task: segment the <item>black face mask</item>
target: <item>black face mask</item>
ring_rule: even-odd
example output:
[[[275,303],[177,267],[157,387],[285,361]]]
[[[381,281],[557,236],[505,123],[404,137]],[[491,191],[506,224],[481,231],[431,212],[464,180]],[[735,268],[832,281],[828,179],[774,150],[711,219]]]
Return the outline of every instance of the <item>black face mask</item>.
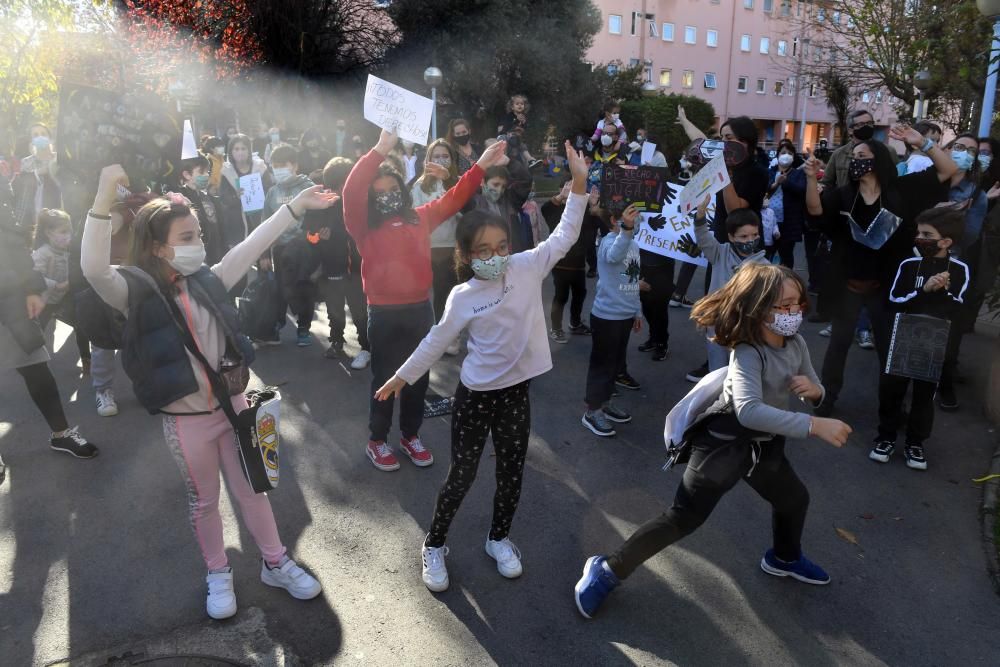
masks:
[[[857,158],[851,158],[848,168],[848,174],[850,179],[854,181],[860,180],[865,175],[874,170],[874,158],[861,159]]]
[[[468,134],[464,135],[455,135],[454,138],[455,143],[461,146],[465,146],[470,142],[471,136]]]
[[[870,139],[874,136],[874,127],[866,125],[861,127],[854,130],[853,133],[854,138],[860,141],[866,141]]]
[[[763,245],[762,239],[758,237],[757,239],[747,242],[741,242],[733,241],[731,244],[738,254],[742,257],[747,257],[758,252],[762,249]]]
[[[914,242],[916,248],[922,257],[927,258],[933,258],[940,250],[937,239],[916,238]]]

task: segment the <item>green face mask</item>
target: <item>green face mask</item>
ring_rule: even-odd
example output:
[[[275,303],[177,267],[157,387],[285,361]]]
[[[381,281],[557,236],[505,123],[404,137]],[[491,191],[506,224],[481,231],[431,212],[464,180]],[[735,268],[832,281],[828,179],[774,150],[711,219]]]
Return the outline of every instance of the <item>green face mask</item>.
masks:
[[[209,184],[210,176],[207,174],[194,175],[193,182],[194,185],[197,190],[202,191],[206,190]]]

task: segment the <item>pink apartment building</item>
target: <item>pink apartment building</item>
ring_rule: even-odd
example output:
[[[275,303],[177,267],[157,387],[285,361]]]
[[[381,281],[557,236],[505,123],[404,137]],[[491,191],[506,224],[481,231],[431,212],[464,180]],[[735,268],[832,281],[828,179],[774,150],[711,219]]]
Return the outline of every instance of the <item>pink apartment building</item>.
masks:
[[[804,148],[815,147],[823,137],[834,147],[841,137],[833,135],[835,118],[828,107],[822,90],[797,73],[802,57],[816,62],[831,57],[829,49],[822,48],[815,22],[842,20],[838,12],[831,12],[816,3],[797,0],[593,0],[602,13],[602,25],[586,58],[595,65],[620,61],[624,66],[645,63],[646,78],[664,92],[696,95],[712,103],[719,119],[746,114],[757,121],[762,146],[769,147],[786,136]],[[859,91],[854,107],[870,109],[881,131],[896,119],[889,95],[879,91]]]

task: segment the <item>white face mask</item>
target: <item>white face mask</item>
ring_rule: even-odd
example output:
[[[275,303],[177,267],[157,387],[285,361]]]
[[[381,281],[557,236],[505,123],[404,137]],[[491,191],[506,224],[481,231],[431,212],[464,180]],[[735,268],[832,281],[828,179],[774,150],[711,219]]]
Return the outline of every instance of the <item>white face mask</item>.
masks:
[[[199,270],[204,263],[206,258],[206,250],[204,244],[192,245],[170,246],[173,250],[174,254],[174,259],[167,260],[171,267],[183,276],[190,276]]]
[[[283,184],[294,176],[293,171],[289,168],[274,168],[273,171],[275,182],[279,184]]]
[[[793,156],[786,153],[780,155],[777,159],[778,165],[785,167],[790,166],[794,160]]]
[[[618,113],[613,113],[612,116],[613,120],[617,121],[620,117],[620,114]]]
[[[603,146],[607,147],[612,145],[614,139],[610,135],[604,134],[601,138],[601,142]]]
[[[794,336],[800,329],[803,319],[802,311],[794,313],[785,313],[778,311],[774,311],[774,321],[765,323],[768,329],[776,334],[787,337]]]

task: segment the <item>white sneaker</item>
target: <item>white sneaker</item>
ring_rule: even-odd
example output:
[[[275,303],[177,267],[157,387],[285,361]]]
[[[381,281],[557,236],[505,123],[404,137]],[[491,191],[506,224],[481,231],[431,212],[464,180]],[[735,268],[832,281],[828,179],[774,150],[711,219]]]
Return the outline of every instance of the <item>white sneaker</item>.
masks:
[[[206,603],[206,611],[211,618],[219,620],[229,618],[235,615],[237,611],[237,605],[233,585],[233,575],[231,566],[223,570],[209,573],[206,577],[206,582],[208,586],[208,591]]]
[[[261,581],[267,585],[286,589],[295,599],[306,600],[311,599],[319,595],[322,590],[321,584],[312,576],[296,564],[294,560],[286,556],[277,567],[271,568],[262,560]]]
[[[368,367],[371,359],[371,356],[369,352],[365,350],[361,350],[357,356],[352,361],[350,365],[352,369],[361,370]]]
[[[456,356],[460,353],[461,349],[461,345],[459,340],[456,340],[447,346],[445,353],[449,356]]]
[[[114,394],[112,389],[107,389],[96,392],[97,411],[100,417],[109,417],[117,415],[119,411],[115,399]]]
[[[449,583],[448,573],[445,563],[445,557],[448,553],[448,546],[434,548],[423,546],[421,550],[422,566],[422,579],[428,589],[434,592],[442,592],[448,589]]]
[[[517,547],[507,538],[497,541],[488,538],[485,545],[485,550],[487,554],[496,560],[498,570],[502,576],[512,579],[521,576],[523,570],[520,558],[521,554]]]

